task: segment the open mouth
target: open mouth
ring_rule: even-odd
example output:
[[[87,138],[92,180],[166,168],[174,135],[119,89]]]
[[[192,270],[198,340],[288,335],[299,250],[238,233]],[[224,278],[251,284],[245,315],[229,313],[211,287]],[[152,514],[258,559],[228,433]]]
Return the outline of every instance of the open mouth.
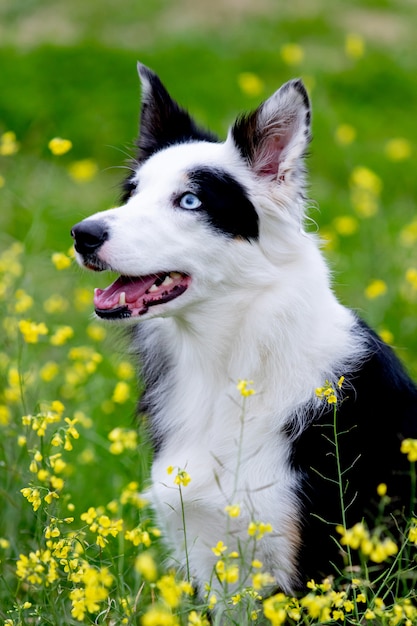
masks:
[[[96,289],[94,295],[95,312],[99,317],[112,320],[144,315],[150,307],[168,302],[176,298],[186,291],[190,283],[190,276],[182,273],[173,271],[168,273],[160,273],[139,277],[121,276],[104,290]]]

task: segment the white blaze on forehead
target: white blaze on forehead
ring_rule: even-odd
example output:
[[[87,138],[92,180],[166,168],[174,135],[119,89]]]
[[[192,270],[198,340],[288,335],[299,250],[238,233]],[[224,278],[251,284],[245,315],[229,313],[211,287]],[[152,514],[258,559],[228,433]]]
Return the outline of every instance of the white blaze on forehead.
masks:
[[[222,168],[232,175],[239,177],[239,173],[247,170],[239,155],[231,143],[191,142],[171,146],[156,153],[146,161],[140,168],[138,176],[141,185],[174,185],[173,190],[178,183],[178,178],[188,171],[204,167]]]

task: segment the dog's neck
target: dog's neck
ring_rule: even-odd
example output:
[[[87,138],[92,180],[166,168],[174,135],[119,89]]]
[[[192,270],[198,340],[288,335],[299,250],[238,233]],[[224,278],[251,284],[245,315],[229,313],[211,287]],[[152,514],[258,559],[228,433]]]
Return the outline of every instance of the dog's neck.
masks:
[[[304,255],[302,262],[288,264],[286,281],[275,279],[272,273],[269,283],[249,296],[247,286],[229,293],[224,288],[204,302],[198,302],[178,316],[147,321],[143,323],[142,345],[147,354],[154,353],[158,345],[169,365],[160,389],[160,406],[171,405],[170,415],[185,423],[193,424],[192,415],[212,414],[219,402],[219,394],[230,398],[234,396],[238,379],[251,379],[258,394],[251,404],[260,412],[274,411],[276,424],[278,411],[283,424],[295,407],[314,401],[316,387],[322,386],[326,379],[330,380],[352,368],[352,353],[357,359],[361,352],[358,339],[351,332],[354,321],[353,314],[338,302],[331,289],[328,276],[319,251],[313,245],[310,257]],[[219,411],[224,411],[224,406],[219,407]]]

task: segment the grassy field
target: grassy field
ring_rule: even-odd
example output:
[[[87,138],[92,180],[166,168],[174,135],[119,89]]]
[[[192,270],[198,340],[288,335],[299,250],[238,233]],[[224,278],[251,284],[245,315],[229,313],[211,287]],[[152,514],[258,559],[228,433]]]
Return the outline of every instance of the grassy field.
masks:
[[[0,354],[0,619],[6,625],[52,624],[203,624],[211,596],[199,607],[186,583],[163,571],[164,549],[140,493],[147,481],[150,455],[142,422],[137,425],[135,407],[139,387],[122,341],[92,319],[92,289],[109,283],[109,277],[93,276],[80,271],[71,258],[69,228],[83,217],[118,203],[118,186],[137,131],[139,89],[135,66],[138,59],[157,71],[174,96],[204,124],[223,136],[237,113],[254,107],[290,77],[303,76],[312,97],[314,139],[309,156],[312,229],[320,229],[334,274],[336,293],[379,331],[417,377],[417,182],[416,173],[417,137],[417,60],[414,43],[417,6],[408,0],[331,1],[327,0],[193,2],[189,0],[115,3],[54,0],[10,0],[0,6],[0,298],[1,315]],[[292,623],[341,623],[414,624],[413,585],[405,582],[395,603],[383,605],[377,589],[363,589],[358,582],[311,588],[311,603],[279,598],[264,610],[254,597],[264,583],[256,578],[246,596],[239,623],[282,623],[283,614]],[[390,557],[403,572],[416,562],[412,551],[404,565],[407,548]],[[60,156],[48,142],[57,136],[71,141],[72,147]],[[225,590],[224,607],[238,604]],[[338,606],[333,593],[344,593]]]

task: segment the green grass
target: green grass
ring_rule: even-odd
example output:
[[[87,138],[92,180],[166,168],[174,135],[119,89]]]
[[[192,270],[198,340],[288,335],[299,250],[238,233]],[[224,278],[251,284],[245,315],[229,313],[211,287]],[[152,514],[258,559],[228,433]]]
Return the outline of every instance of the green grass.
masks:
[[[259,9],[230,9],[225,3],[202,3],[198,12],[191,3],[179,2],[176,12],[169,2],[140,3],[125,1],[122,12],[114,3],[18,1],[0,6],[0,62],[2,81],[0,100],[0,135],[13,130],[20,145],[16,154],[0,156],[0,300],[2,329],[0,343],[0,490],[2,501],[0,536],[8,541],[0,550],[0,618],[14,624],[80,624],[71,612],[70,589],[84,585],[67,579],[61,563],[58,580],[32,585],[15,577],[18,555],[46,547],[44,531],[53,518],[75,517],[73,522],[59,524],[74,553],[82,545],[84,561],[98,568],[108,566],[114,580],[97,610],[85,613],[82,623],[138,623],[155,595],[164,593],[147,582],[142,590],[143,575],[133,567],[137,554],[147,546],[136,547],[119,532],[103,550],[95,545],[95,535],[79,517],[90,508],[112,504],[105,514],[124,521],[124,530],[151,526],[148,510],[119,501],[128,484],[135,480],[140,491],[148,479],[150,454],[142,423],[137,429],[135,410],[138,384],[117,366],[126,359],[122,337],[99,338],[91,329],[91,296],[93,287],[108,284],[108,277],[87,275],[74,265],[59,271],[50,260],[53,253],[69,251],[71,225],[89,214],[116,205],[123,166],[136,136],[140,94],[135,66],[138,58],[157,71],[174,96],[204,123],[223,137],[237,112],[254,107],[287,79],[301,74],[309,87],[313,103],[313,141],[309,160],[313,224],[330,242],[326,252],[334,272],[336,293],[379,331],[391,332],[391,341],[413,374],[417,377],[417,271],[416,178],[417,130],[415,118],[417,60],[413,52],[413,28],[417,15],[413,2],[393,1],[289,3],[265,1]],[[66,481],[58,499],[41,505],[36,514],[19,490],[40,483],[46,495],[51,484],[29,470],[37,451],[43,455],[36,467],[52,473],[50,455],[61,452],[67,466],[58,475]],[[353,196],[352,172],[364,166],[378,177],[368,193],[378,210],[365,218]],[[25,414],[35,416],[56,399],[66,406],[60,421],[49,425],[43,438],[21,420]],[[117,426],[138,434],[137,445],[113,455],[108,435]],[[75,181],[68,173],[72,163],[88,158],[98,165],[98,173],[86,182]],[[64,435],[75,415],[80,438],[73,440],[73,451],[50,445],[55,431]],[[17,322],[29,319],[49,327],[36,343],[26,343]],[[387,142],[405,137],[411,155],[399,161],[387,156]],[[363,36],[365,52],[356,59],[345,52],[345,37],[352,32]],[[47,142],[57,135],[73,142],[73,150],[60,157],[51,155]],[[304,59],[294,66],[283,60],[282,45],[295,42],[304,50]],[[260,92],[250,93],[238,86],[241,73],[252,72],[261,80]],[[353,142],[342,146],[334,137],[341,124],[350,124],[357,132]],[[74,334],[62,345],[50,344],[56,329],[69,324]],[[376,279],[383,281],[386,291],[370,299],[364,291]],[[118,381],[128,385],[129,396],[116,403],[112,395]],[[162,575],[163,547],[152,537],[152,551]],[[41,368],[52,360],[59,371],[48,383]],[[72,349],[82,346],[99,355],[95,361],[86,353],[74,361]],[[26,310],[19,309],[19,289],[34,299]],[[60,311],[47,312],[44,302],[64,298]],[[354,232],[346,234],[337,219],[348,216]],[[187,623],[187,600],[182,601],[181,623]],[[131,596],[129,611],[121,602]],[[24,246],[20,252],[12,246],[18,241]],[[84,303],[81,288],[90,294]],[[389,623],[389,616],[381,616],[381,623]]]

